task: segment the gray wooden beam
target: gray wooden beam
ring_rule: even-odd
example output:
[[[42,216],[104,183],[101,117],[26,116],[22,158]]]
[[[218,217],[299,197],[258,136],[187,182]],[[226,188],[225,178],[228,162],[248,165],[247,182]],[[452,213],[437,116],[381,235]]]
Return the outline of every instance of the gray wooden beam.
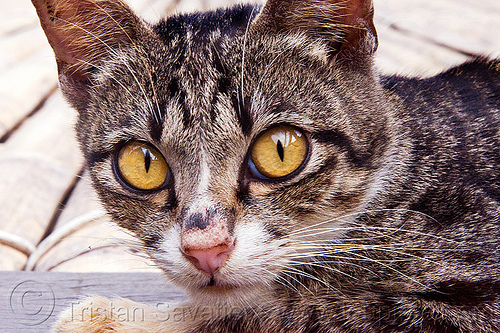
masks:
[[[0,302],[0,328],[1,333],[22,332],[48,332],[59,314],[62,310],[76,306],[86,296],[101,295],[111,298],[124,297],[138,302],[151,304],[163,308],[180,301],[184,298],[183,293],[171,285],[162,274],[144,273],[69,273],[39,272],[0,272],[0,294],[3,298]],[[123,311],[123,309],[115,309],[115,311]],[[78,314],[74,314],[76,319]]]

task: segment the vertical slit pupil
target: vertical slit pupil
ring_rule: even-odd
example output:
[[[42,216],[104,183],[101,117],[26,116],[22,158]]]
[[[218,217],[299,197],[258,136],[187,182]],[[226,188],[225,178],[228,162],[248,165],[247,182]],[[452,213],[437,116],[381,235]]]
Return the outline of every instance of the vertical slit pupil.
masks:
[[[277,148],[278,154],[282,162],[284,161],[284,149],[282,144],[280,140],[278,140],[277,144]]]
[[[149,149],[143,148],[142,148],[144,156],[144,160],[146,173],[148,173],[150,168],[151,162],[151,157]]]

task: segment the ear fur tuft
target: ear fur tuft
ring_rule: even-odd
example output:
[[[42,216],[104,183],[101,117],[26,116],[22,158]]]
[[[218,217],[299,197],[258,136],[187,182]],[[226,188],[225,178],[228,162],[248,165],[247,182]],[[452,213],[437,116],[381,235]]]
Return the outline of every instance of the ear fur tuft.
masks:
[[[343,53],[350,56],[354,54],[371,54],[377,49],[377,35],[373,23],[373,5],[371,0],[268,0],[254,26],[262,32],[275,33],[305,33],[310,37],[322,40],[329,46],[333,54]]]
[[[140,21],[126,4],[119,0],[32,0],[38,14],[42,26],[55,53],[58,65],[60,71],[73,72],[85,78],[91,68],[100,63],[101,60],[106,58],[122,45],[131,44],[135,37]]]

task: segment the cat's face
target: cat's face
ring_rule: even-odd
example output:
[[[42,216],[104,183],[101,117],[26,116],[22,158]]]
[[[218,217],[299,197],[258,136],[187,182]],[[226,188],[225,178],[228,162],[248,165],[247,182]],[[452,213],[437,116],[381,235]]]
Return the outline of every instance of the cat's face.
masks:
[[[172,18],[152,28],[141,23],[121,7],[132,28],[121,40],[104,48],[105,56],[93,56],[76,70],[58,55],[61,79],[66,95],[79,111],[78,134],[94,184],[105,206],[118,224],[134,232],[144,243],[150,256],[174,281],[198,295],[227,295],[232,292],[247,297],[249,289],[264,289],[284,271],[293,271],[293,265],[324,246],[326,241],[341,242],[342,228],[383,186],[385,156],[389,153],[392,141],[390,111],[380,97],[381,93],[372,72],[370,56],[375,40],[371,26],[371,6],[362,3],[367,18],[363,32],[328,38],[302,26],[306,20],[298,15],[297,30],[270,20],[270,12],[293,10],[272,1],[259,16],[259,8],[243,7],[229,12]],[[327,1],[303,5],[304,14],[335,5]]]

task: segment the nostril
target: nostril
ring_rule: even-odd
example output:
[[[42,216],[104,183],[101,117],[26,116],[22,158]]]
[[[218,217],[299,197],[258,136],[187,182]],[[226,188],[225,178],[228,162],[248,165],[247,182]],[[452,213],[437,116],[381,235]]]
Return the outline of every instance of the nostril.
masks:
[[[234,244],[228,245],[224,245],[215,246],[207,249],[184,249],[183,252],[187,259],[191,261],[196,268],[207,273],[213,278],[215,272],[223,265],[227,258],[234,248]]]

